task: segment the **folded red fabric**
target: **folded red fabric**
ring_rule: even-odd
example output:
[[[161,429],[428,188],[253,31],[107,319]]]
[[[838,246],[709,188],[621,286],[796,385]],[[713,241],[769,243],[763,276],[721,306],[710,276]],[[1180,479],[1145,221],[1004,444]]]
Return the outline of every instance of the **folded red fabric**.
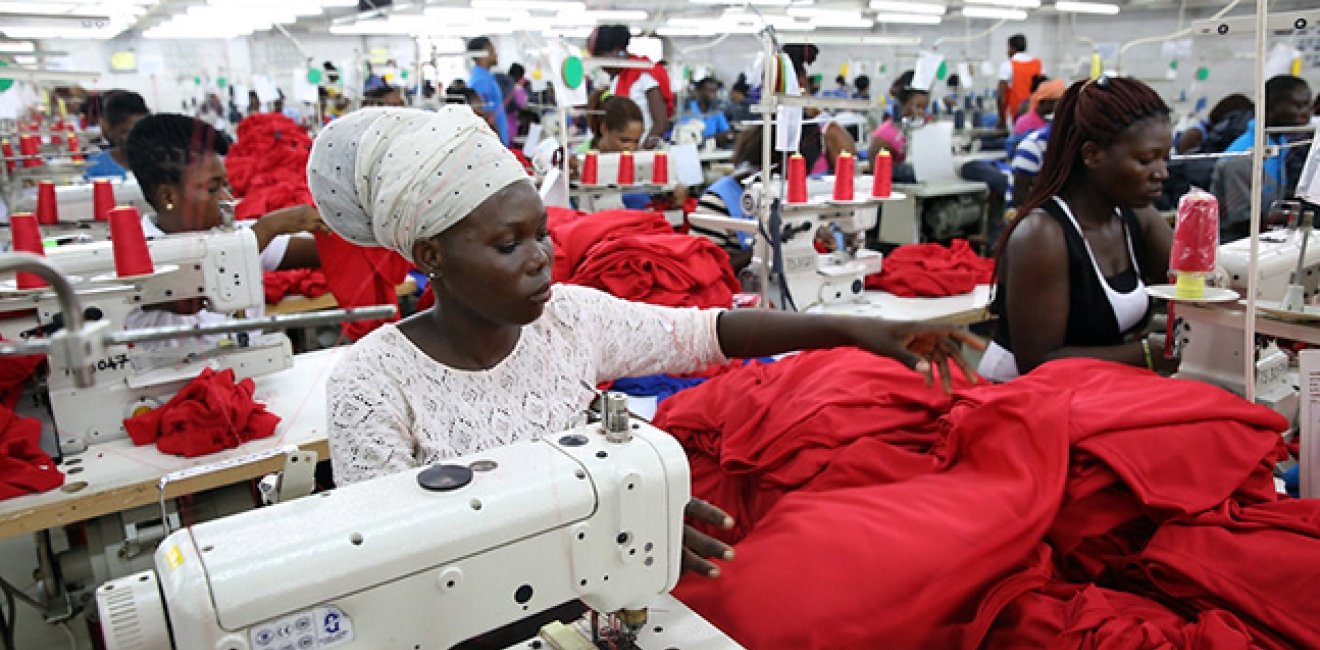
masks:
[[[225,166],[234,195],[242,198],[235,212],[236,219],[255,219],[277,209],[314,203],[306,183],[306,164],[310,153],[312,140],[305,130],[294,121],[279,113],[263,113],[250,116],[240,121],[237,132],[238,138],[226,157]]]
[[[8,406],[0,406],[0,500],[28,494],[44,492],[62,486],[65,478],[49,455],[40,448],[41,424],[38,419],[18,417]]]
[[[268,271],[263,274],[263,282],[266,304],[275,304],[281,301],[285,296],[304,296],[312,299],[326,294],[329,290],[328,282],[323,269],[295,269],[283,271]]]
[[[980,257],[965,240],[953,240],[948,248],[936,243],[912,244],[899,247],[884,258],[881,273],[866,277],[866,288],[883,291],[906,297],[941,297],[968,293],[980,284],[989,284],[993,278],[994,260]]]
[[[271,436],[275,430],[280,418],[253,400],[254,384],[251,378],[236,382],[232,368],[217,372],[208,367],[164,405],[141,415],[124,420],[124,425],[134,443],[139,446],[154,443],[162,453],[185,456],[191,458],[236,447],[248,441]]]
[[[323,265],[323,270],[328,288],[341,308],[381,305],[398,305],[397,286],[404,281],[412,265],[396,253],[384,248],[369,248],[355,245],[332,233],[319,232],[315,234],[319,256],[323,260],[333,260],[333,264]],[[391,318],[366,321],[345,322],[340,328],[349,340],[358,340],[384,323],[398,321],[397,313]]]
[[[558,282],[565,282],[573,276],[595,246],[616,239],[638,234],[673,234],[673,229],[660,213],[647,211],[618,209],[588,214],[558,209],[548,221],[548,227],[554,247],[554,264],[551,276]]]
[[[706,238],[671,233],[629,235],[607,239],[593,246],[571,276],[565,279],[566,283],[595,287],[623,299],[665,306],[712,307],[730,307],[734,293],[740,291],[740,285],[730,265],[727,253]]]
[[[839,648],[915,647],[1078,648],[1187,648],[1320,647],[1320,602],[1307,592],[1320,574],[1320,501],[1277,502],[1271,465],[1285,453],[1278,439],[1287,422],[1271,411],[1206,384],[1166,379],[1135,368],[1088,359],[1055,361],[1008,385],[969,387],[956,376],[954,398],[941,395],[899,365],[853,350],[801,354],[775,364],[738,369],[665,400],[654,421],[677,438],[689,453],[694,495],[722,507],[737,519],[737,528],[721,536],[735,544],[737,560],[721,564],[721,579],[684,578],[675,594],[748,647]]]

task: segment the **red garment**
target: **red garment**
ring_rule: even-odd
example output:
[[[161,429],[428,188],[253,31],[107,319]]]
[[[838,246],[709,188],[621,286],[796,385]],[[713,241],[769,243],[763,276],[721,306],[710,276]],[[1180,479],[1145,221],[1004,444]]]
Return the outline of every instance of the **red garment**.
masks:
[[[9,356],[0,360],[0,406],[11,409],[15,406],[25,383],[30,379],[37,369],[45,360],[45,355],[35,355]],[[0,341],[5,340],[0,336]]]
[[[44,492],[62,486],[65,478],[49,455],[40,448],[41,424],[38,419],[17,417],[8,406],[0,406],[0,500],[32,493]]]
[[[977,256],[966,240],[955,239],[948,248],[936,243],[912,244],[899,247],[884,258],[881,273],[866,277],[866,288],[881,290],[903,297],[941,297],[970,293],[978,284],[989,284],[993,278],[994,260]]]
[[[291,295],[313,298],[326,294],[329,290],[328,283],[324,271],[320,269],[295,269],[283,271],[268,271],[263,274],[263,282],[266,304],[274,304],[279,302],[285,297]]]
[[[233,369],[226,369],[219,372],[207,367],[166,404],[141,415],[124,420],[124,425],[134,443],[140,446],[154,442],[162,453],[180,455],[190,458],[234,448],[250,440],[272,436],[280,418],[253,400],[254,382],[249,378],[236,383]]]
[[[624,68],[619,72],[615,94],[625,97],[629,97],[631,88],[643,73],[649,73],[655,78],[666,105],[667,115],[674,115],[676,103],[669,76],[663,65],[657,63],[650,69]],[[629,55],[629,60],[650,62],[649,58],[637,55]],[[649,109],[645,106],[639,107],[644,111]]]
[[[375,305],[398,305],[397,286],[405,280],[412,265],[395,252],[382,248],[368,248],[355,245],[332,233],[317,232],[315,236],[320,259],[334,261],[322,267],[329,288],[341,308],[359,307]],[[384,323],[398,321],[398,314],[387,319],[343,323],[342,332],[351,340],[358,340]]]
[[[235,213],[236,219],[255,219],[277,209],[314,203],[306,182],[306,167],[311,148],[312,140],[300,125],[280,113],[265,113],[249,116],[241,121],[237,129],[238,140],[230,149],[225,161],[227,173],[235,196],[243,197]]]
[[[1320,647],[1314,634],[1317,601],[1304,592],[1320,574],[1316,538],[1320,501],[1275,503],[1270,467],[1282,452],[1278,432],[1287,426],[1279,415],[1206,384],[1166,379],[1135,368],[1088,359],[1054,361],[1009,384],[960,390],[949,400],[894,363],[845,350],[799,355],[772,365],[738,370],[665,400],[654,422],[681,441],[690,454],[694,494],[724,508],[736,518],[736,561],[721,564],[721,579],[687,578],[676,595],[748,647],[839,648],[922,647],[1235,648],[1259,646]],[[1280,592],[1258,605],[1242,604],[1260,590]],[[1137,570],[1157,563],[1163,583]],[[1190,535],[1169,544],[1155,543],[1169,535]],[[1194,524],[1215,532],[1180,531]],[[1199,565],[1214,557],[1213,572]]]
[[[582,263],[564,282],[597,288],[623,299],[665,306],[730,307],[734,293],[740,291],[740,285],[732,270],[727,253],[706,238],[671,233],[632,235],[609,239],[591,248]]]
[[[623,209],[607,210],[590,214],[560,209],[551,212],[548,221],[548,228],[554,248],[554,265],[552,269],[552,276],[556,282],[564,282],[572,277],[594,247],[604,242],[635,234],[673,234],[673,229],[661,214],[655,212]]]

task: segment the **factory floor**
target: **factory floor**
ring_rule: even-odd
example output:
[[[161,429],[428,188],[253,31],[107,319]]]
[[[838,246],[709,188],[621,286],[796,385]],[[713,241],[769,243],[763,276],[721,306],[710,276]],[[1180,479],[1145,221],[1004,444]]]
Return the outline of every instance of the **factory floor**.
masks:
[[[15,626],[15,650],[89,650],[93,648],[84,613],[77,616],[65,626],[47,624],[40,613],[25,603],[18,602],[14,613],[4,610],[5,619]],[[0,540],[0,575],[5,581],[33,597],[36,591],[32,575],[38,563],[34,538],[31,534]]]

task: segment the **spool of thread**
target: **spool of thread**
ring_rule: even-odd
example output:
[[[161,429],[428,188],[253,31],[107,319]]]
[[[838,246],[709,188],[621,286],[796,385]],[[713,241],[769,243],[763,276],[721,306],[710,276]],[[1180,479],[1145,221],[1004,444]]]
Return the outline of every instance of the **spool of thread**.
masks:
[[[83,162],[83,156],[81,155],[79,142],[76,133],[66,133],[66,142],[68,151],[71,155],[71,159],[76,162]]]
[[[788,160],[787,193],[787,202],[791,204],[807,203],[806,172],[805,158],[800,154],[793,154]]]
[[[36,218],[40,225],[54,225],[59,223],[55,183],[51,181],[39,181],[38,186]]]
[[[873,174],[872,197],[887,198],[891,196],[892,190],[892,158],[889,152],[882,150],[877,155],[873,163]]]
[[[13,148],[9,140],[0,140],[0,152],[3,156],[7,172],[14,172],[16,165],[15,156]]]
[[[141,218],[136,208],[129,206],[123,206],[112,209],[109,216],[111,237],[116,273],[118,277],[145,275],[154,272],[154,266],[141,224]]]
[[[115,202],[113,186],[109,180],[96,180],[93,185],[93,213],[95,221],[108,221],[110,217],[110,212],[115,208]]]
[[[16,213],[10,216],[10,226],[13,250],[17,252],[24,252],[36,254],[44,257],[44,249],[39,225],[35,216],[30,213]],[[39,276],[25,272],[16,272],[16,285],[19,290],[43,288],[48,284]]]
[[[43,163],[40,154],[41,139],[39,135],[22,135],[20,138],[20,151],[24,159],[23,166],[27,168],[38,167]]]
[[[854,199],[854,159],[849,152],[845,151],[840,153],[836,160],[833,198],[838,201],[850,201]]]
[[[622,185],[631,185],[635,183],[635,171],[633,157],[631,151],[624,150],[620,155],[618,166],[617,184]]]
[[[668,184],[668,164],[667,153],[663,151],[657,151],[654,155],[652,171],[652,184],[663,185]]]
[[[582,168],[581,179],[583,184],[593,185],[598,184],[598,162],[599,156],[598,152],[594,150],[590,150],[585,155]]]

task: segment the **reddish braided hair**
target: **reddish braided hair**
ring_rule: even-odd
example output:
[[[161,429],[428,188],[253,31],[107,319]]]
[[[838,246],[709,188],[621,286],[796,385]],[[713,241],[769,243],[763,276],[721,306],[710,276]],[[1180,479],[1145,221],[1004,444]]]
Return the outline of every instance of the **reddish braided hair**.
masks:
[[[1082,146],[1088,141],[1107,148],[1119,140],[1123,133],[1145,119],[1154,118],[1168,119],[1170,110],[1160,96],[1143,82],[1127,77],[1102,77],[1097,80],[1076,82],[1067,90],[1056,109],[1052,130],[1039,174],[1029,194],[1021,204],[1015,224],[1081,178],[1084,173]],[[1004,233],[1006,242],[1010,228]]]

